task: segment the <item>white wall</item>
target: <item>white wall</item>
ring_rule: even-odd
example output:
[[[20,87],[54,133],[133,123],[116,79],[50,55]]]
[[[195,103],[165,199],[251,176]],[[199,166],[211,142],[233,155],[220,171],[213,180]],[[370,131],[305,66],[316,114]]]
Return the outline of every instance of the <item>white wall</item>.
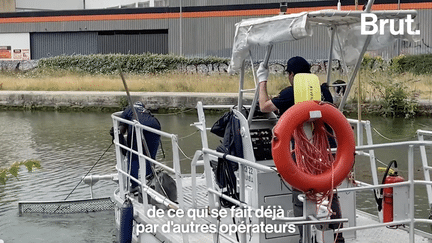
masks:
[[[84,9],[84,3],[86,9],[96,9],[111,8],[116,6],[123,5],[133,4],[139,2],[150,2],[150,7],[154,6],[154,0],[66,0],[68,1],[62,0],[16,0],[16,5],[17,11],[30,10],[75,10]]]
[[[0,60],[21,60],[30,59],[30,33],[7,33],[5,34],[0,34]],[[6,56],[9,51],[10,53],[10,58]]]
[[[16,4],[15,5],[15,0],[1,0],[0,3],[0,12],[15,12],[15,8]]]
[[[70,10],[83,9],[83,0],[30,0],[16,0],[16,7],[17,11],[24,9],[33,10],[31,9],[38,10]]]
[[[154,2],[154,0],[85,0],[86,9],[93,9],[104,8],[108,8],[121,5],[133,4],[139,2]]]

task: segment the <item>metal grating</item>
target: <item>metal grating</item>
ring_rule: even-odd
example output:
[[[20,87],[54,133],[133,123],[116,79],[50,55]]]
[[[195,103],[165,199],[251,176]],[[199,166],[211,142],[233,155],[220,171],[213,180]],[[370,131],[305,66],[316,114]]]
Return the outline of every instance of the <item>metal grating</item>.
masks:
[[[84,213],[114,210],[114,204],[110,197],[106,198],[92,199],[81,200],[67,201],[39,202],[19,202],[18,204],[19,214],[37,213],[48,214],[63,214]]]

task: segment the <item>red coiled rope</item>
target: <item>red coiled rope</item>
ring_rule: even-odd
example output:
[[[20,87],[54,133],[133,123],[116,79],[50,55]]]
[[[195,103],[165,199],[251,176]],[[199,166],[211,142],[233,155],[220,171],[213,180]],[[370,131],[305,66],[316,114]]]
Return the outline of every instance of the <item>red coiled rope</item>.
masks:
[[[333,169],[332,167],[335,160],[334,155],[332,154],[329,142],[329,137],[335,137],[327,131],[324,123],[319,121],[311,122],[311,126],[313,129],[313,135],[311,139],[308,138],[304,131],[303,124],[299,125],[294,131],[293,135],[295,146],[291,153],[295,153],[296,163],[299,169],[308,174],[315,175],[321,174],[329,169]],[[319,193],[305,192],[306,197],[311,200],[315,201],[319,204],[328,197],[331,204],[332,193],[334,185],[332,188],[327,191]],[[332,181],[333,179],[333,171],[332,173]]]

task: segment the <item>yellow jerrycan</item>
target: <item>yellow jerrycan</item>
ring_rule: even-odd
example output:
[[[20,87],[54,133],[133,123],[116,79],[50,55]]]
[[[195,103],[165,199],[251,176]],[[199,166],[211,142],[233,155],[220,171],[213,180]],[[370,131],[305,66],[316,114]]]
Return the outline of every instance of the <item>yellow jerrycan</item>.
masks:
[[[294,76],[294,98],[295,104],[299,103],[304,101],[313,100],[321,101],[321,94],[319,78],[315,74],[305,73],[299,73]]]

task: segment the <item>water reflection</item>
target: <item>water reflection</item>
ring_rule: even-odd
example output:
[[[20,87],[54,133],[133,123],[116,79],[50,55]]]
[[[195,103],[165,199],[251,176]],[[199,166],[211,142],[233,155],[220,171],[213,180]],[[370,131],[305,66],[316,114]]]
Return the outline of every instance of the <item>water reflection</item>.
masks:
[[[417,136],[416,132],[418,129],[427,130],[432,130],[432,124],[429,118],[406,119],[398,118],[370,117],[364,117],[364,119],[370,120],[372,127],[372,137],[374,143],[387,143],[403,141],[412,141],[417,140]],[[375,151],[377,162],[377,167],[386,167],[391,160],[396,160],[398,164],[399,175],[403,176],[406,180],[408,177],[408,147],[399,147],[395,148],[381,149]],[[429,217],[429,208],[425,186],[417,186],[415,190],[415,195],[416,217],[426,219]],[[369,159],[361,156],[356,156],[356,160],[355,169],[356,179],[372,183]],[[372,191],[364,191],[357,194],[357,206],[363,210],[372,213],[376,213],[377,209]],[[414,175],[415,179],[424,180],[421,160],[418,148],[414,148]],[[423,224],[419,224],[415,226],[427,232],[431,232],[431,228]],[[429,158],[432,156],[432,148],[425,147]],[[383,173],[378,173],[379,183],[382,182]]]
[[[0,127],[0,144],[2,144],[2,153],[0,165],[3,163],[6,164],[11,164],[16,161],[24,160],[31,157],[35,156],[36,152],[34,148],[35,141],[33,139],[33,129],[30,120],[24,117],[22,113],[14,113],[8,114],[0,113],[0,124],[3,124]],[[13,151],[21,151],[20,153],[16,153]]]
[[[112,123],[109,113],[72,113],[4,111],[0,113],[1,130],[0,145],[0,168],[9,167],[13,162],[34,159],[40,161],[42,168],[29,173],[25,168],[21,168],[18,179],[14,178],[9,179],[6,185],[0,185],[0,238],[6,242],[111,242],[115,241],[113,212],[106,212],[75,215],[38,215],[17,217],[17,201],[41,201],[64,200],[81,179],[94,164],[111,143],[111,137],[109,133]],[[182,167],[184,172],[190,171],[190,162],[189,157],[193,157],[195,151],[201,147],[200,135],[195,127],[189,125],[198,120],[196,114],[183,114],[155,115],[160,121],[164,130],[168,132],[178,134],[180,148],[185,153],[180,155],[182,160]],[[91,174],[107,174],[115,172],[115,159],[114,150],[112,147],[94,168]],[[114,182],[98,182],[94,187],[94,197],[102,197],[111,196],[116,186]],[[164,138],[162,142],[165,156],[160,152],[157,156],[167,164],[171,163],[170,139]],[[80,185],[68,200],[90,198],[89,188],[84,185]],[[210,125],[218,118],[219,114],[207,116]],[[211,144],[219,143],[216,138]]]
[[[113,226],[113,215],[105,216],[100,225],[96,229],[100,229],[100,234],[94,235],[83,234],[84,232],[92,229],[94,225],[89,225],[92,221],[93,215],[77,216],[81,221],[71,220],[74,216],[48,217],[44,216],[18,217],[17,212],[17,202],[22,200],[31,201],[63,200],[76,185],[80,179],[91,167],[112,141],[108,132],[111,125],[110,114],[102,113],[69,113],[47,112],[28,112],[9,111],[0,113],[1,129],[0,146],[0,168],[8,168],[13,162],[32,159],[40,160],[42,168],[30,173],[24,168],[20,170],[18,179],[10,178],[5,185],[0,185],[0,217],[8,220],[0,220],[0,238],[7,242],[73,242],[84,242],[88,240],[98,242],[111,242],[114,234],[107,234],[107,230],[112,228],[103,228],[106,222]],[[113,150],[110,150],[94,169],[92,173],[97,174],[115,173],[115,164]],[[103,182],[95,185],[95,197],[110,196],[115,186],[114,182]],[[80,185],[69,199],[90,198],[88,187]],[[77,239],[69,237],[81,234]],[[97,224],[95,219],[92,224]]]

